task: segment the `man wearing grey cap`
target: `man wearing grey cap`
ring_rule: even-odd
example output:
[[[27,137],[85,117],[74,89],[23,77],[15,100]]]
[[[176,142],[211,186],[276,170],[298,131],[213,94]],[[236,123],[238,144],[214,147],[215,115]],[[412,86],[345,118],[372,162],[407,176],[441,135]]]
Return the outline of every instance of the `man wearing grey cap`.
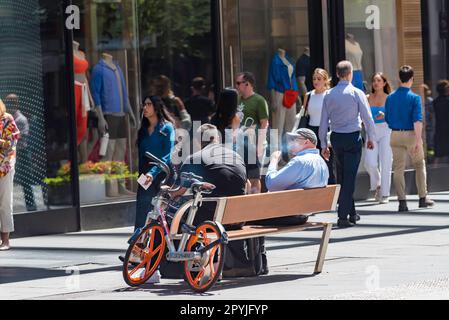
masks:
[[[329,91],[324,100],[319,135],[322,142],[322,153],[324,158],[328,160],[330,156],[330,150],[327,144],[327,136],[329,124],[332,132],[331,141],[337,164],[337,177],[338,183],[342,186],[339,199],[338,216],[339,216],[338,225],[341,228],[351,227],[359,221],[360,217],[355,210],[354,195],[357,174],[361,159],[363,144],[361,135],[362,123],[362,119],[368,135],[367,144],[367,148],[371,150],[374,149],[375,130],[375,125],[367,98],[364,92],[356,88],[351,84],[353,76],[353,65],[348,61],[342,61],[337,66],[337,75],[340,81],[337,86]]]
[[[282,156],[282,152],[276,152],[271,156],[271,160],[266,177],[266,183],[267,189],[271,192],[290,190],[318,188],[327,186],[329,177],[329,173],[327,165],[320,155],[319,150],[316,148],[318,139],[314,132],[309,129],[300,129],[293,133],[287,133],[288,148],[290,153],[296,156],[283,168],[278,171],[278,165]]]

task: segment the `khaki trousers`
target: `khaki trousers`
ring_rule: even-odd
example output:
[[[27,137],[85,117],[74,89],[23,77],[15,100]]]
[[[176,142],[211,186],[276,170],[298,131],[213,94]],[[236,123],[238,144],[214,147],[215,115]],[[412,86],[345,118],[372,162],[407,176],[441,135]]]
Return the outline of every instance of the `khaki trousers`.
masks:
[[[391,138],[391,145],[393,153],[394,184],[399,200],[406,200],[406,190],[404,173],[406,168],[407,156],[411,156],[412,163],[416,171],[416,184],[420,198],[423,198],[427,196],[427,175],[423,144],[421,145],[417,153],[414,152],[416,141],[415,131],[393,131]]]

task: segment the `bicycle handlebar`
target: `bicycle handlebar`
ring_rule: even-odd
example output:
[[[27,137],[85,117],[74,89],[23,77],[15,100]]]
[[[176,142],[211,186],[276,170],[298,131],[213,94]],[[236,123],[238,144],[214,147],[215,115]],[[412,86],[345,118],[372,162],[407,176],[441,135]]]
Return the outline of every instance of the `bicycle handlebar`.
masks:
[[[166,177],[165,178],[161,183],[163,185],[171,178],[172,172],[169,166],[160,159],[155,156],[149,152],[147,152],[146,151],[145,156],[152,161],[154,161],[155,165],[157,165],[160,169],[166,173]]]

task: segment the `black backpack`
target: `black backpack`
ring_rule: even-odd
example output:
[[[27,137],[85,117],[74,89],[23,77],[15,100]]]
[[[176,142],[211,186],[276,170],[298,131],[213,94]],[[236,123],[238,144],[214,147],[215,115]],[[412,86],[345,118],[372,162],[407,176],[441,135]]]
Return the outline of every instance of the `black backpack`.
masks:
[[[226,250],[223,275],[224,278],[247,277],[254,277],[265,273],[267,269],[267,264],[264,240],[264,236],[259,238],[249,239],[233,241],[228,243]]]

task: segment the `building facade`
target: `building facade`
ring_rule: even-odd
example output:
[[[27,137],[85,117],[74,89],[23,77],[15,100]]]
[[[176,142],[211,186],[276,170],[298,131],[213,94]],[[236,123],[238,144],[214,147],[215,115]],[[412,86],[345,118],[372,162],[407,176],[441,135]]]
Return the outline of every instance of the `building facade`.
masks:
[[[338,60],[354,57],[352,44],[357,43],[358,57],[357,70],[365,91],[370,91],[370,76],[377,71],[383,71],[397,87],[397,71],[400,65],[411,64],[416,70],[416,93],[424,82],[434,89],[439,80],[449,78],[449,0],[147,0],[0,0],[0,98],[6,102],[7,107],[22,114],[26,139],[18,148],[18,164],[15,177],[14,216],[18,236],[54,233],[131,225],[134,221],[137,161],[136,135],[141,116],[142,96],[150,92],[155,77],[163,73],[172,80],[173,92],[183,98],[189,98],[191,78],[201,76],[207,79],[211,96],[216,95],[221,88],[234,86],[235,74],[244,70],[255,72],[258,91],[270,100],[271,94],[266,87],[271,60],[279,48],[285,49],[288,55],[305,73],[306,81],[314,67],[324,67],[333,73]],[[433,163],[432,144],[427,141],[429,148],[429,184],[432,191],[442,190],[449,174],[449,165]],[[113,122],[108,150],[104,156],[99,156],[103,132],[95,110],[99,106]],[[361,167],[357,198],[367,198],[369,185],[367,176]],[[413,180],[412,170],[408,179]]]

